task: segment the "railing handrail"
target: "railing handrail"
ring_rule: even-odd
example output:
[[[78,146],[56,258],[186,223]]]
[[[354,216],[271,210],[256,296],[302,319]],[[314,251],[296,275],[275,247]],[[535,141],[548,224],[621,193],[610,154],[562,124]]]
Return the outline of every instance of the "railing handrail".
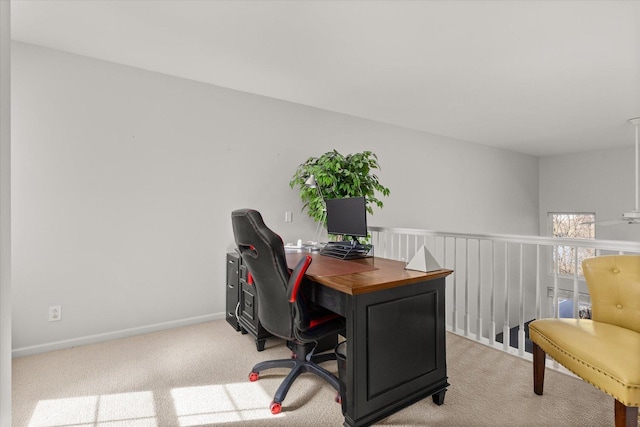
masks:
[[[400,234],[430,236],[450,237],[479,240],[491,240],[499,242],[531,244],[535,245],[552,246],[572,246],[585,247],[602,250],[629,252],[635,252],[640,253],[640,242],[610,240],[567,238],[550,237],[529,235],[480,234],[452,232],[446,232],[430,230],[405,228],[373,226],[368,226],[369,231],[382,232],[388,232],[394,234]]]

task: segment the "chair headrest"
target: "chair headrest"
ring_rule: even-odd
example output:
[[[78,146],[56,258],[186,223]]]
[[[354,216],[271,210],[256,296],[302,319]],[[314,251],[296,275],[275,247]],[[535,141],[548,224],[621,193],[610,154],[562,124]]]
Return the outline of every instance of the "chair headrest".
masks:
[[[257,210],[245,208],[232,211],[232,223],[234,235],[238,247],[241,251],[255,251],[259,248],[276,247],[283,245],[282,239],[265,224],[261,215]]]

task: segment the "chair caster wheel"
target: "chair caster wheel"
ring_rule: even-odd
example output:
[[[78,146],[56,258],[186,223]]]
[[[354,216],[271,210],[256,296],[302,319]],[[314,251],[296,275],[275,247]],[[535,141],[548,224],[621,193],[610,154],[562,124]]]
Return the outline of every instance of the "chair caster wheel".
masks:
[[[258,380],[259,378],[259,373],[255,372],[251,372],[249,376],[249,380],[252,382],[254,382]]]
[[[271,413],[275,415],[280,413],[282,409],[281,403],[275,402],[271,402],[270,407],[270,409]]]

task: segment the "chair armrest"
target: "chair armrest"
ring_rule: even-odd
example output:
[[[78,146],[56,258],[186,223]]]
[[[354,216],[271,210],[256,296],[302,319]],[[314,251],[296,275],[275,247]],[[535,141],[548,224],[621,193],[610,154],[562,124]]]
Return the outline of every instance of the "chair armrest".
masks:
[[[293,271],[288,281],[287,288],[287,297],[290,303],[292,303],[296,301],[300,285],[308,268],[312,261],[311,256],[307,255],[299,261],[297,265]]]

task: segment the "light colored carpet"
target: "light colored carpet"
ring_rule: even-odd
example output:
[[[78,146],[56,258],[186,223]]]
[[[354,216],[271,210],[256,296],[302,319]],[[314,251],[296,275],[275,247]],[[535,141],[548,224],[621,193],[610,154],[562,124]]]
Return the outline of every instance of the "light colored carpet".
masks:
[[[245,426],[341,426],[343,419],[332,388],[311,374],[303,374],[295,383],[284,402],[282,415],[272,416],[267,408],[286,370],[275,370],[263,374],[258,382],[250,383],[247,378],[253,364],[263,360],[289,357],[290,352],[281,340],[269,339],[265,351],[257,352],[251,336],[238,334],[223,320],[38,355],[13,359],[13,426],[168,426],[240,425]],[[530,362],[447,332],[447,361],[450,386],[442,406],[435,405],[429,397],[383,420],[375,425],[416,426],[613,426],[613,399],[578,379],[547,369],[544,396],[536,396],[532,389],[532,368]],[[327,368],[336,372],[335,363],[326,363]]]

